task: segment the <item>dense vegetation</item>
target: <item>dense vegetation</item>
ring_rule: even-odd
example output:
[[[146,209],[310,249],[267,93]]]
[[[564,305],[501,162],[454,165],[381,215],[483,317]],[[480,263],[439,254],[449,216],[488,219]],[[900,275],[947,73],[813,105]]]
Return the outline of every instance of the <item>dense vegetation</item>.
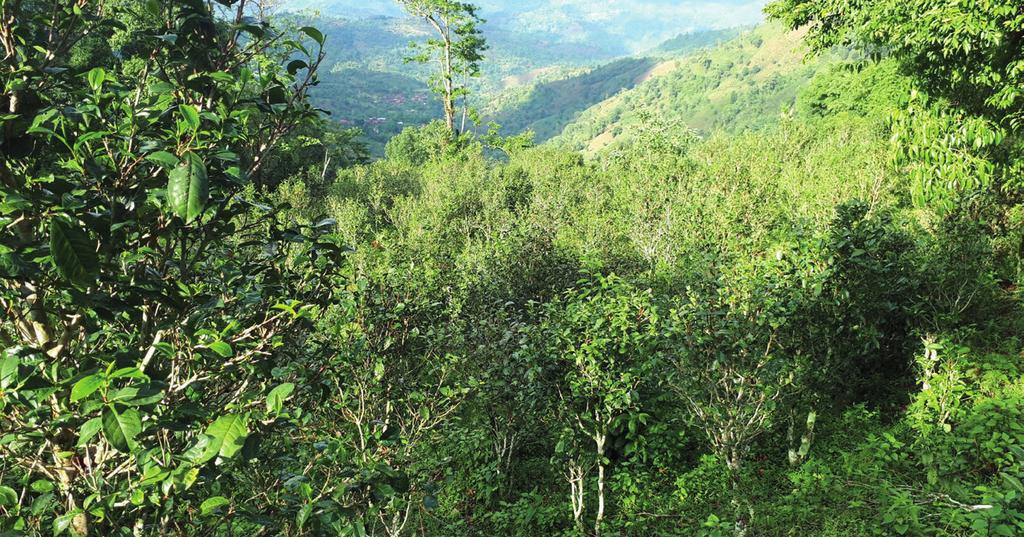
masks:
[[[533,146],[528,136],[458,133],[443,121],[403,129],[371,163],[360,141],[313,108],[331,34],[286,18],[267,19],[248,1],[25,0],[0,2],[0,45],[4,49],[0,126],[0,535],[709,536],[1012,535],[1024,533],[1024,352],[1020,290],[1024,269],[1024,140],[1024,12],[1018,2],[778,0],[766,12],[795,33],[765,25],[720,47],[697,53],[593,110],[621,106],[614,117],[571,124],[557,142]],[[609,144],[593,137],[620,123]],[[437,8],[450,0],[418,0]]]

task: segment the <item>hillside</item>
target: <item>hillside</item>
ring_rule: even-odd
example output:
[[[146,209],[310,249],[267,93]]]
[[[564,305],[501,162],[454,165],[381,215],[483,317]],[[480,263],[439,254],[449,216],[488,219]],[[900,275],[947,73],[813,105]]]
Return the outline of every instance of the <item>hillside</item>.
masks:
[[[315,24],[326,36],[327,51],[326,68],[321,74],[321,85],[311,93],[317,105],[330,112],[335,120],[343,125],[361,128],[373,154],[381,156],[385,142],[408,125],[422,125],[438,117],[439,105],[427,89],[428,70],[421,66],[403,61],[410,55],[409,42],[426,40],[430,29],[423,23],[407,18],[377,17],[364,19],[318,18],[296,18],[297,24]],[[567,72],[606,61],[624,52],[612,42],[601,45],[559,41],[550,35],[529,34],[488,25],[486,31],[489,47],[482,77],[475,86],[480,103],[505,89],[510,81],[538,70]]]
[[[665,68],[674,64],[665,59],[682,57],[704,48],[713,47],[738,34],[737,29],[692,32],[679,35],[656,48],[651,55],[625,58],[591,68],[558,71],[549,69],[534,73],[532,77],[508,80],[509,89],[488,100],[483,112],[484,122],[493,121],[501,125],[503,133],[513,134],[529,130],[534,131],[536,142],[543,142],[561,133],[565,126],[576,120],[583,111],[624,91],[632,88],[664,73]]]
[[[720,130],[731,132],[763,128],[776,122],[784,108],[794,104],[798,91],[817,72],[838,57],[829,53],[806,61],[806,49],[800,44],[801,32],[787,32],[776,26],[766,25],[747,32],[720,46],[680,59],[662,61],[654,68],[648,80],[632,89],[618,94],[586,110],[559,135],[552,143],[589,152],[628,145],[638,129],[653,120],[661,124],[684,126],[705,133]]]
[[[501,22],[486,22],[483,28],[489,44],[481,78],[474,83],[474,100],[485,125],[493,121],[502,126],[502,132],[508,134],[533,130],[539,143],[558,136],[568,124],[578,121],[585,110],[672,70],[676,60],[703,48],[713,47],[736,36],[739,29],[703,30],[678,33],[645,54],[621,57],[628,51],[620,35],[578,39],[498,17]],[[327,69],[321,73],[322,84],[312,92],[314,101],[343,126],[361,128],[372,155],[382,156],[385,143],[405,127],[424,124],[438,117],[439,104],[426,88],[429,70],[419,65],[405,63],[411,41],[422,41],[430,37],[430,27],[411,18],[384,16],[395,12],[389,8],[380,10],[381,15],[370,17],[336,18],[325,15],[342,11],[340,3],[319,3],[324,15],[306,19],[310,15],[299,15],[296,23],[317,25],[327,36]],[[723,57],[735,53],[719,52]]]

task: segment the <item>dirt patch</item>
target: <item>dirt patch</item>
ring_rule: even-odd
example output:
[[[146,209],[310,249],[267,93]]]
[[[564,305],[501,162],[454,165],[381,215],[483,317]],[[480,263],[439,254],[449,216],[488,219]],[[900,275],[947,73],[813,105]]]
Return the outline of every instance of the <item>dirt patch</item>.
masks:
[[[587,147],[587,151],[592,153],[599,151],[613,143],[615,139],[615,137],[611,130],[607,130],[590,141]]]
[[[678,61],[674,60],[670,61],[662,62],[655,65],[640,76],[635,81],[635,85],[641,84],[659,76],[663,76],[673,71],[678,68]]]

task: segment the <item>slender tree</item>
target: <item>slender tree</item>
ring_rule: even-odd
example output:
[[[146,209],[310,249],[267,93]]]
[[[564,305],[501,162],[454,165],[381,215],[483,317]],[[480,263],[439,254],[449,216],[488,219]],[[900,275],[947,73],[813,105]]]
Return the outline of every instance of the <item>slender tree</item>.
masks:
[[[431,89],[443,99],[445,123],[451,132],[457,134],[464,131],[470,114],[468,99],[470,92],[468,85],[470,79],[480,77],[480,64],[488,47],[479,27],[485,21],[478,16],[478,7],[470,3],[447,0],[397,0],[410,15],[425,20],[434,29],[436,36],[423,43],[410,45],[416,53],[406,61],[426,64],[436,62],[436,70],[430,81]],[[456,130],[456,120],[461,99],[461,125]]]
[[[600,537],[606,512],[609,465],[610,434],[640,409],[640,386],[655,364],[658,316],[650,291],[641,291],[614,275],[600,278],[594,283],[555,299],[546,306],[545,317],[536,336],[541,340],[540,359],[550,364],[553,384],[551,391],[557,393],[558,401],[555,411],[564,428],[556,450],[564,461],[566,478],[570,485],[574,522],[579,532],[584,533],[585,499],[586,481],[591,467],[597,468],[596,510],[591,534]]]

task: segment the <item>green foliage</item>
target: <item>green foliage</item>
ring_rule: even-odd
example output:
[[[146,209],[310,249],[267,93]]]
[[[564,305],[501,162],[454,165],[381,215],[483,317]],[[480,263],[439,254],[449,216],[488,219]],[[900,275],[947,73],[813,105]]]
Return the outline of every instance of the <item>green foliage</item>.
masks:
[[[867,4],[811,0],[781,0],[770,5],[766,12],[794,28],[810,26],[808,40],[814,48],[820,50],[836,45],[852,44],[878,47],[905,64],[907,69],[931,93],[954,100],[957,107],[972,113],[1004,115],[1009,125],[1019,126],[1021,112],[1024,108],[1024,91],[1019,76],[1024,65],[1021,43],[1024,20],[1017,4],[1013,0],[958,4],[936,4],[928,0],[901,1],[889,0]]]
[[[836,121],[849,121],[849,116],[870,118],[882,124],[895,111],[901,99],[906,95],[909,83],[906,77],[899,74],[897,64],[890,60],[880,62],[858,61],[839,63],[822,70],[802,89],[796,103],[796,112],[804,117],[816,117],[832,118]]]
[[[490,99],[490,104],[482,111],[485,117],[492,118],[508,133],[533,131],[538,141],[543,142],[558,135],[589,109],[637,86],[643,84],[679,59],[734,38],[740,33],[737,29],[736,30],[700,31],[682,35],[659,46],[650,57],[634,57],[617,60],[600,66],[564,72],[559,70],[541,70],[529,75],[537,75],[534,81],[525,85],[513,86]]]
[[[811,44],[830,45],[827,55],[800,66],[799,35],[761,27],[722,46],[659,64],[627,60],[575,77],[546,72],[534,88],[560,86],[550,97],[552,130],[605,90],[644,82],[583,115],[608,114],[605,138],[580,137],[592,157],[520,136],[457,134],[442,121],[395,130],[381,160],[370,162],[356,131],[332,127],[308,102],[327,43],[342,33],[302,25],[276,30],[255,5],[196,2],[30,2],[0,5],[0,47],[15,42],[0,101],[0,534],[105,535],[561,535],[566,536],[1015,535],[1024,531],[1024,404],[1019,291],[1023,228],[1015,183],[1021,157],[1015,101],[1000,107],[1017,51],[1000,48],[1018,32],[1003,3],[930,5],[915,27],[901,3],[785,2],[772,8],[777,16],[811,23]],[[462,10],[469,47],[481,45],[472,5],[429,1],[429,8]],[[336,73],[352,77],[369,66],[352,64]],[[964,42],[983,65],[966,65]],[[541,118],[526,106],[523,126]],[[972,92],[957,104],[948,89]],[[916,66],[920,55],[945,66]],[[998,28],[999,40],[974,49]]]
[[[731,28],[731,29],[699,31],[681,34],[660,44],[654,51],[663,54],[672,54],[676,55],[690,53],[705,48],[711,48],[724,42],[734,37],[739,34],[741,30],[737,28]]]
[[[541,81],[525,87],[514,88],[499,95],[483,113],[499,124],[506,133],[532,131],[536,133],[538,141],[542,142],[560,134],[565,126],[575,120],[581,112],[613,96],[621,91],[629,90],[637,85],[654,65],[654,61],[646,58],[626,58],[562,78]]]
[[[322,228],[293,226],[281,212],[258,203],[252,184],[263,180],[266,160],[282,138],[317,117],[305,98],[323,56],[318,32],[304,28],[305,40],[248,18],[244,3],[237,12],[211,12],[205,2],[21,2],[5,5],[0,37],[10,48],[2,79],[0,130],[0,258],[4,269],[0,293],[2,357],[0,468],[4,503],[0,531],[122,535],[146,527],[155,532],[199,532],[240,523],[232,517],[209,523],[199,518],[231,503],[220,488],[246,481],[251,472],[244,461],[267,456],[247,440],[259,435],[267,447],[283,430],[273,414],[251,409],[273,377],[274,361],[299,354],[309,321],[332,292],[315,284],[343,269],[340,249]],[[251,503],[228,511],[253,516],[261,507]]]
[[[434,32],[427,21],[411,22],[406,18],[349,19],[351,9],[345,9],[343,19],[321,16],[309,19],[304,15],[296,20],[300,24],[312,23],[325,32],[327,45],[326,67],[321,74],[322,83],[310,92],[314,103],[332,113],[329,121],[361,129],[372,156],[382,158],[385,144],[406,127],[422,126],[438,118],[436,100],[431,98],[428,82],[432,72],[432,66],[403,62],[409,54],[409,41],[422,41],[424,32]],[[495,101],[506,102],[506,89],[516,96],[520,81],[531,81],[536,74],[550,70],[562,73],[576,73],[580,67],[593,65],[616,58],[626,52],[610,42],[584,43],[568,41],[551,42],[539,35],[515,28],[510,24],[492,22],[486,25],[487,61],[480,64],[481,76],[470,81],[470,88],[480,98],[474,102],[491,118],[490,107],[483,104]]]
[[[1016,2],[1008,1],[939,5],[926,0],[908,2],[888,1],[867,4],[805,0],[781,0],[768,6],[767,13],[793,28],[809,26],[808,41],[815,50],[825,50],[836,45],[856,45],[893,58],[916,84],[905,107],[894,121],[893,134],[899,145],[900,157],[915,182],[912,194],[919,205],[926,205],[945,213],[970,202],[977,194],[997,188],[1017,193],[1019,166],[1009,154],[1017,151],[1024,110],[1024,87],[1021,83],[1024,67],[1024,18]]]

